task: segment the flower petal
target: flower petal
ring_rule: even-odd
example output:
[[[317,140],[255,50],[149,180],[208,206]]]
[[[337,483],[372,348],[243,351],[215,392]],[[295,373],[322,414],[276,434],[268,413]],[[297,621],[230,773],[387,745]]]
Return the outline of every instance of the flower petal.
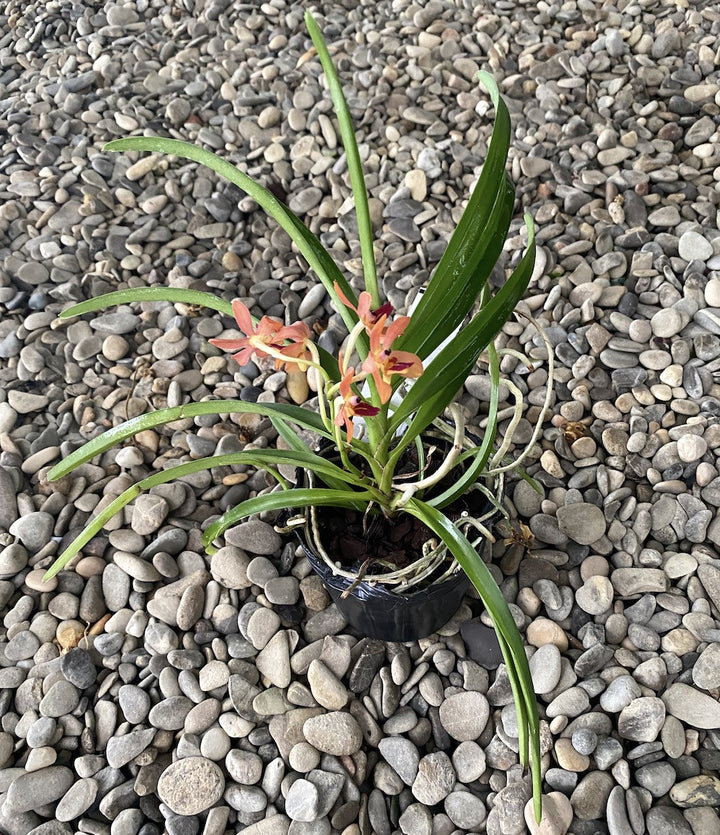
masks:
[[[399,316],[392,322],[388,326],[383,336],[383,347],[386,349],[390,347],[397,337],[398,337],[404,332],[410,321],[410,317],[406,316]]]
[[[210,344],[222,350],[236,350],[244,348],[248,346],[248,339],[245,337],[242,338],[230,339],[213,338],[208,340]]]
[[[238,299],[232,301],[232,309],[237,323],[243,333],[249,336],[255,332],[251,315],[247,306]]]

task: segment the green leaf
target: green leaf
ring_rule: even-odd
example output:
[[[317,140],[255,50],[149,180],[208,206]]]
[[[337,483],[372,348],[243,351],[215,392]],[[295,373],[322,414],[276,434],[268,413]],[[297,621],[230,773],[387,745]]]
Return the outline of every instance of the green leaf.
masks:
[[[246,517],[266,511],[317,506],[343,507],[362,511],[374,499],[370,492],[356,492],[319,488],[299,488],[294,490],[282,491],[260,495],[245,501],[228,511],[206,529],[203,535],[203,545],[212,554],[211,543],[218,538],[228,529]]]
[[[257,183],[230,162],[199,146],[180,140],[156,137],[129,137],[108,142],[102,149],[109,151],[147,151],[174,155],[203,164],[246,192],[286,231],[324,285],[349,329],[353,327],[355,319],[340,301],[332,287],[336,281],[350,300],[355,300],[355,294],[335,263],[318,239],[287,206],[275,197],[269,190]],[[367,340],[360,345],[366,346]]]
[[[465,536],[440,511],[413,497],[404,508],[422,521],[441,538],[475,587],[495,627],[511,681],[516,683],[513,689],[519,725],[524,724],[523,733],[528,731],[533,774],[536,816],[541,802],[539,716],[528,661],[523,647],[523,643],[507,604],[489,570]]]
[[[113,305],[158,301],[165,301],[173,303],[183,303],[189,305],[199,305],[213,309],[233,317],[232,303],[210,293],[179,288],[159,287],[139,287],[116,291],[93,298],[71,306],[60,313],[60,318],[64,319],[89,313]]]
[[[411,440],[440,414],[452,400],[473,368],[480,354],[500,330],[525,292],[532,274],[535,256],[534,232],[532,219],[526,214],[528,229],[528,247],[518,267],[497,293],[482,309],[433,360],[414,383],[391,419],[389,429],[390,437],[400,425],[414,414],[403,440],[403,445]]]
[[[340,381],[341,377],[339,370],[337,357],[332,354],[317,344],[316,346],[320,359],[320,364],[329,377],[332,382],[336,383]]]
[[[277,415],[326,437],[332,439],[332,435],[328,433],[319,415],[305,408],[284,404],[264,403],[260,404],[238,400],[213,400],[179,406],[160,410],[133,418],[111,429],[80,447],[52,468],[47,477],[51,482],[66,475],[77,467],[141,431],[171,422],[208,414],[237,413],[255,413],[267,416]]]
[[[298,435],[295,431],[293,431],[285,420],[276,416],[270,418],[273,425],[290,449],[302,453],[309,453],[314,454]],[[326,473],[323,477],[323,481],[330,487],[337,489],[342,489],[342,481],[338,479],[333,478],[331,474]]]
[[[319,27],[310,12],[306,11],[305,22],[323,68],[330,92],[339,126],[342,141],[345,151],[357,218],[365,285],[372,298],[374,307],[379,307],[381,303],[377,280],[372,229],[369,210],[367,192],[359,153],[351,117],[338,75]]]
[[[336,466],[331,462],[308,451],[292,451],[267,449],[263,450],[253,449],[195,460],[174,466],[145,478],[128,488],[91,521],[58,558],[44,576],[45,581],[56,575],[100,530],[108,521],[126,505],[144,491],[154,487],[200,471],[225,466],[247,465],[272,469],[283,464],[311,469],[325,477],[336,479],[341,484],[362,486],[362,480]],[[347,496],[356,495],[347,487],[338,491]]]
[[[510,117],[493,77],[483,72],[480,77],[490,93],[496,112],[495,122],[487,156],[478,182],[429,284],[411,318],[411,323],[398,343],[398,347],[415,353],[424,358],[436,348],[465,318],[483,287],[501,251],[510,222],[514,197],[514,186],[504,172],[510,140]]]

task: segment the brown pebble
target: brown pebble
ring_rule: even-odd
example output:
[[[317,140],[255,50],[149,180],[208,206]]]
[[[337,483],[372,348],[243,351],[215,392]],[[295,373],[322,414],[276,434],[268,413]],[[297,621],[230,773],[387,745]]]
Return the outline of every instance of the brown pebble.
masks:
[[[534,646],[539,647],[551,643],[558,647],[562,653],[568,649],[568,639],[563,629],[556,623],[546,618],[541,617],[533,621],[527,628],[527,642]]]
[[[99,557],[95,556],[83,557],[77,564],[75,568],[76,573],[80,576],[86,578],[97,575],[102,574],[106,565],[105,561]]]
[[[576,772],[586,771],[590,764],[590,760],[588,756],[582,754],[575,750],[570,739],[566,738],[557,739],[555,746],[555,756],[559,766],[567,771]]]
[[[25,585],[32,590],[40,592],[46,592],[53,591],[57,586],[58,582],[56,576],[46,581],[42,580],[46,570],[40,569],[35,569],[30,571],[25,578]]]
[[[307,378],[305,372],[293,371],[287,374],[286,386],[289,395],[293,402],[297,404],[302,404],[308,399],[309,389]]]
[[[63,650],[67,651],[76,647],[85,634],[86,628],[80,621],[74,620],[67,620],[59,623],[56,630],[56,640]]]

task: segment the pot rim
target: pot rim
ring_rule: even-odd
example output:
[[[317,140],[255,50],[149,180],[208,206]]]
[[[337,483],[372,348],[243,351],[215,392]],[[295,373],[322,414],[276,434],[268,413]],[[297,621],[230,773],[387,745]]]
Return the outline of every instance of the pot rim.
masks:
[[[341,576],[357,583],[367,583],[370,587],[385,586],[392,594],[411,594],[419,590],[418,585],[434,573],[446,560],[449,566],[428,585],[433,586],[454,578],[462,569],[456,559],[449,554],[447,546],[441,541],[425,554],[402,569],[375,574],[368,574],[341,568],[327,553],[320,540],[317,522],[317,506],[311,505],[304,509],[304,523],[297,527],[302,529],[305,546],[312,549],[317,556],[331,571],[334,576]],[[486,490],[486,508],[480,517],[463,516],[451,523],[467,535],[473,549],[486,540],[495,541],[486,526],[502,511],[502,501],[504,494],[504,478],[500,475],[493,480],[494,488],[492,499]],[[313,473],[301,470],[304,477],[308,477],[311,485]],[[473,539],[468,536],[472,527],[479,535]]]

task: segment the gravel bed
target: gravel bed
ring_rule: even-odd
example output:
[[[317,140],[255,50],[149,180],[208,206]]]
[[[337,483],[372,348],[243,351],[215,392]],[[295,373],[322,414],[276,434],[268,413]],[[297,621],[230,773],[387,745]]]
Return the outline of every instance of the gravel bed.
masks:
[[[269,423],[250,415],[198,417],[147,432],[51,486],[44,477],[54,461],[129,416],[210,397],[302,403],[314,396],[305,378],[251,363],[241,368],[206,341],[233,329],[229,319],[171,304],[130,305],[62,324],[56,316],[68,303],[131,285],[192,287],[251,302],[255,312],[304,319],[330,348],[342,338],[342,324],[284,233],[268,222],[251,199],[194,165],[149,155],[102,153],[103,142],[135,131],[192,139],[220,151],[271,188],[320,235],[349,276],[359,277],[359,250],[347,172],[300,4],[185,0],[6,2],[0,13],[0,831],[9,835],[176,835],[362,833],[532,835],[718,835],[720,799],[720,274],[720,13],[713,3],[649,0],[331,2],[319,13],[357,122],[384,289],[395,306],[405,309],[436,264],[483,162],[490,130],[489,100],[474,79],[479,68],[494,72],[512,113],[511,167],[519,208],[496,279],[523,253],[522,208],[534,214],[540,247],[526,308],[545,324],[558,365],[551,413],[526,469],[543,488],[540,496],[521,480],[510,485],[506,502],[515,530],[498,528],[493,568],[523,632],[541,708],[546,819],[539,829],[531,818],[529,781],[518,764],[517,728],[509,683],[477,600],[471,597],[442,631],[415,644],[383,644],[350,631],[293,542],[259,519],[232,528],[212,561],[202,553],[200,528],[224,509],[267,486],[265,473],[223,467],[155,488],[106,525],[70,570],[45,585],[42,573],[87,520],[135,480],[180,461],[277,442]],[[497,344],[530,353],[532,373],[506,355],[501,369],[527,396],[517,442],[527,439],[544,400],[548,360],[542,340],[520,319],[505,326]],[[469,425],[481,432],[489,394],[482,364],[461,395]],[[513,413],[505,396],[502,429]]]

